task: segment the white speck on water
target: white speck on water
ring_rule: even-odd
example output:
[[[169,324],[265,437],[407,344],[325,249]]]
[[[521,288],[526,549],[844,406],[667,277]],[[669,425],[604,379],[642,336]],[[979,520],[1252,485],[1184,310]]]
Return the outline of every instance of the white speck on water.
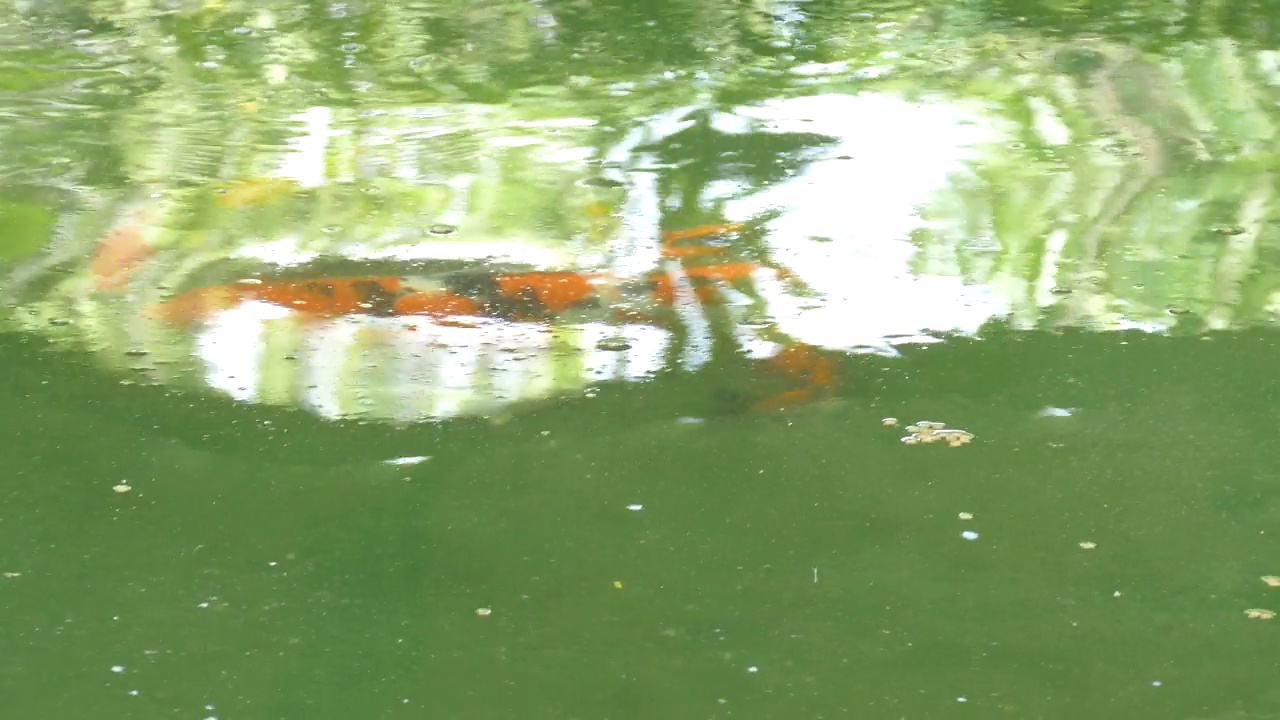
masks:
[[[1065,408],[1050,406],[1046,406],[1037,412],[1037,417],[1072,417],[1078,410],[1078,408]]]
[[[1163,683],[1159,680],[1155,680],[1150,684],[1154,687],[1161,687]]]
[[[644,505],[637,503],[633,503],[626,506],[626,509],[633,512],[637,512],[643,509]]]
[[[703,418],[687,416],[677,418],[676,422],[679,424],[700,424],[704,422]]]
[[[383,461],[384,464],[399,466],[408,465],[415,465],[431,459],[431,456],[406,456],[388,459]]]
[[[964,703],[967,702],[967,698],[962,696],[961,697],[957,697],[956,701],[960,703]]]
[[[135,689],[131,689],[133,690],[129,690],[127,694],[131,696],[135,696],[135,697],[139,695],[139,691]]]
[[[758,673],[758,667],[753,665],[747,668],[747,672],[750,674],[754,674]]]
[[[961,535],[963,538],[970,541],[975,540],[979,538],[979,534],[977,532],[966,530],[961,533]]]
[[[110,669],[112,673],[117,673],[117,674],[125,672],[125,667],[121,665],[113,665]]]

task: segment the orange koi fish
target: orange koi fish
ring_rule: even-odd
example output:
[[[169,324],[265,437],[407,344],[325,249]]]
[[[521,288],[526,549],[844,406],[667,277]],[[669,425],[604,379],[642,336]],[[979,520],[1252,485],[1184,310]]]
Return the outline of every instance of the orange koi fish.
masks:
[[[142,206],[137,206],[130,210],[98,239],[89,267],[95,289],[101,291],[116,291],[122,289],[141,265],[154,251],[146,236],[147,228],[156,221],[153,212]]]
[[[537,271],[498,273],[463,272],[426,281],[400,276],[323,277],[294,280],[247,280],[189,291],[158,305],[152,316],[174,324],[186,325],[204,320],[214,312],[231,308],[245,301],[267,302],[315,318],[361,315],[396,317],[423,316],[438,324],[470,326],[466,318],[488,318],[513,321],[550,320],[577,308],[598,307],[630,322],[656,322],[638,313],[634,305],[611,302],[632,293],[631,298],[647,296],[660,307],[670,307],[675,301],[675,278],[664,269],[623,285],[605,273],[562,271]],[[782,410],[814,401],[834,386],[833,361],[808,345],[790,344],[764,362],[768,368],[797,382],[799,386],[750,405],[752,413]],[[721,300],[721,286],[749,282],[762,265],[747,261],[687,265],[682,259],[681,273],[689,280],[699,302],[710,304]],[[741,230],[737,224],[718,224],[665,233],[660,241],[663,256],[685,258],[727,252],[727,248],[677,247],[677,243]]]
[[[700,256],[725,253],[726,248],[699,245],[689,246],[680,246],[676,244],[689,240],[695,240],[740,232],[744,226],[737,223],[721,223],[719,224],[709,224],[681,230],[667,231],[661,236],[662,254],[668,257]]]
[[[472,300],[444,291],[419,291],[405,285],[399,276],[322,278],[292,281],[242,280],[231,284],[193,290],[162,303],[152,315],[173,324],[185,325],[203,320],[216,311],[228,309],[246,301],[260,301],[291,309],[309,316],[330,317],[357,314],[390,316],[399,315],[431,315],[476,314],[480,307]]]
[[[595,296],[597,286],[603,279],[603,275],[569,272],[531,272],[498,276],[495,280],[498,290],[504,298],[532,303],[538,308],[543,308],[551,314],[559,314]]]

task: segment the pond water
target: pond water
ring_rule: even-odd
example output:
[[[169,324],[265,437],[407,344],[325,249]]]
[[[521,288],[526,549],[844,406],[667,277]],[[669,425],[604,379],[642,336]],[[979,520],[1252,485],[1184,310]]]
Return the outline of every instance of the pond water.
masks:
[[[0,694],[13,717],[74,718],[1265,718],[1280,717],[1280,530],[1278,161],[1280,13],[1267,4],[786,2],[333,2],[22,0],[0,9],[0,458]]]

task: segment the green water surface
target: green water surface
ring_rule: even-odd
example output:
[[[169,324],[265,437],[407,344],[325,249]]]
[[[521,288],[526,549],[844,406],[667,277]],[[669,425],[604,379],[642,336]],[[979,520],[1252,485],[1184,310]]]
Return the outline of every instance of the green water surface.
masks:
[[[5,315],[0,364],[0,717],[42,720],[93,718],[352,719],[1247,718],[1280,718],[1280,623],[1246,613],[1280,609],[1280,509],[1277,139],[1280,106],[1280,7],[1273,3],[727,2],[120,2],[8,3],[0,11],[0,264]],[[544,398],[444,418],[445,400],[402,405],[435,386],[403,368],[399,331],[385,326],[348,348],[331,384],[341,412],[304,401],[296,353],[315,326],[266,331],[257,379],[229,390],[199,358],[208,342],[143,320],[163,297],[260,272],[285,239],[298,252],[383,274],[423,274],[426,261],[393,261],[379,249],[448,248],[451,262],[483,268],[494,250],[549,253],[575,268],[623,262],[627,238],[728,220],[750,224],[729,250],[764,265],[828,251],[815,307],[847,291],[854,300],[807,326],[766,302],[749,323],[820,348],[836,378],[815,400],[780,413],[744,411],[742,403],[792,386],[723,344],[702,367],[673,359],[698,333],[680,325],[661,369],[634,381],[578,382],[589,351],[549,350]],[[986,133],[893,223],[864,195],[933,173],[934,129]],[[121,288],[105,290],[90,259],[114,232],[136,226],[153,248]],[[272,186],[309,124],[328,116],[316,171]],[[973,433],[969,445],[903,444],[904,426],[924,419]],[[738,131],[725,119],[776,106],[804,108]],[[870,177],[813,170],[872,163],[882,145],[889,163]],[[914,113],[963,106],[971,119],[934,122]],[[467,375],[460,397],[479,395],[482,380]],[[252,183],[277,190],[233,202]]]

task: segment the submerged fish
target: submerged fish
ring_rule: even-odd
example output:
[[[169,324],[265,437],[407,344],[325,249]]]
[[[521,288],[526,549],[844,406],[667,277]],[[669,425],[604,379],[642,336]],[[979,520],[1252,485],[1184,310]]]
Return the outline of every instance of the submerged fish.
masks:
[[[150,317],[178,327],[206,326],[249,302],[285,308],[299,321],[326,327],[340,321],[360,320],[349,328],[353,332],[379,324],[389,344],[409,348],[415,341],[457,348],[458,358],[480,352],[486,356],[504,347],[521,347],[517,355],[535,358],[545,353],[582,353],[580,361],[548,357],[541,373],[560,365],[591,367],[606,360],[586,358],[594,353],[606,353],[616,371],[648,377],[637,357],[659,349],[648,337],[663,337],[665,342],[708,343],[714,330],[706,321],[673,330],[673,326],[690,322],[688,315],[718,304],[732,318],[743,311],[722,303],[726,290],[750,296],[757,273],[777,272],[755,262],[681,262],[632,278],[618,278],[610,273],[481,267],[443,271],[435,275],[357,275],[248,279],[185,291],[151,308]],[[813,401],[835,385],[832,359],[806,344],[784,342],[775,351],[760,357],[763,369],[792,381],[790,389],[746,402],[750,409],[761,412],[788,408]],[[708,226],[663,236],[663,256],[693,258],[695,253],[668,252],[675,241],[696,238],[699,234],[723,232],[723,226]],[[547,393],[560,383],[578,384],[565,379],[534,382]],[[447,333],[442,328],[473,328],[471,337]],[[489,384],[501,377],[500,370],[479,371]],[[556,337],[583,336],[571,349]],[[482,363],[505,367],[511,363],[497,356]],[[694,301],[699,309],[676,305]],[[741,324],[739,332],[756,332]]]

